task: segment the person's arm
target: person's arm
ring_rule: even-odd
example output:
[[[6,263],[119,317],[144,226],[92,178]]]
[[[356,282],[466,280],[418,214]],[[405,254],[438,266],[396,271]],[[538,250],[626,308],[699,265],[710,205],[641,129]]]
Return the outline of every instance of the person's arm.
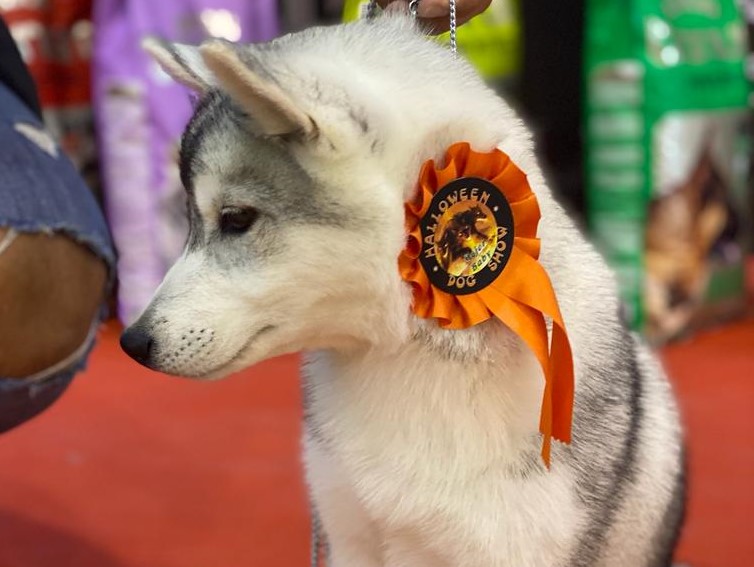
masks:
[[[449,30],[449,0],[420,0],[418,7],[418,17],[432,33],[438,34]],[[456,0],[456,10],[457,24],[461,25],[488,8],[492,0]],[[378,0],[378,4],[385,9],[391,3],[391,9],[407,9],[408,4],[407,0]]]

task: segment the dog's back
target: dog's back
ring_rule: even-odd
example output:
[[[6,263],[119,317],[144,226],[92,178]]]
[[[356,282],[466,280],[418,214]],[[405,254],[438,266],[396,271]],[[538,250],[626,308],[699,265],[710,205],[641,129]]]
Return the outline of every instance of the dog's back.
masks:
[[[272,355],[297,350],[307,350],[305,452],[311,492],[329,542],[331,567],[598,567],[660,567],[669,563],[683,511],[682,436],[671,391],[660,367],[640,340],[625,330],[619,319],[619,302],[612,274],[550,194],[537,164],[526,127],[464,61],[419,35],[406,18],[385,18],[380,21],[311,30],[249,49],[211,45],[202,58],[187,49],[160,55],[169,72],[203,92],[205,101],[189,129],[183,166],[192,204],[192,235],[188,249],[137,326],[162,346],[148,361],[152,367],[201,377],[222,375]],[[397,259],[405,241],[403,203],[413,195],[420,164],[461,140],[480,150],[500,147],[526,174],[541,206],[541,259],[557,293],[573,349],[577,384],[572,445],[554,447],[550,471],[541,463],[538,424],[544,377],[535,359],[519,338],[499,322],[491,321],[463,331],[449,331],[410,315],[410,291],[397,272]],[[186,359],[180,340],[199,324],[213,331],[212,341],[202,343],[203,357]],[[262,210],[257,224],[223,220],[240,200]]]

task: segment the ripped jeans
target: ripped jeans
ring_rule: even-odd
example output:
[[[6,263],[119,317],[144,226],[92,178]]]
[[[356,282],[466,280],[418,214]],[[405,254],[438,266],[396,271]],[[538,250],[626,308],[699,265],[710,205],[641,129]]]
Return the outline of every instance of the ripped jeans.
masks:
[[[50,137],[37,117],[9,90],[0,83],[0,227],[9,229],[0,239],[0,254],[8,251],[19,234],[30,233],[63,234],[87,248],[103,261],[108,269],[109,277],[108,288],[113,279],[114,254],[109,233],[99,206],[73,166]],[[86,340],[68,356],[44,370],[23,378],[0,378],[0,434],[33,417],[51,405],[65,390],[77,372],[83,369],[89,353],[93,347],[96,331],[105,313],[104,305],[92,324]],[[0,298],[9,302],[14,298]]]

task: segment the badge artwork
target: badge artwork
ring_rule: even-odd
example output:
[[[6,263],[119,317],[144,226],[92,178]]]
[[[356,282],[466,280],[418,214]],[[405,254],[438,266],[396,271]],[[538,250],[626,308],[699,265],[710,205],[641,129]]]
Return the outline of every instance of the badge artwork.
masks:
[[[441,290],[454,295],[464,295],[474,293],[488,286],[501,274],[509,260],[514,237],[513,217],[509,203],[497,187],[487,180],[475,177],[463,177],[450,182],[436,193],[427,212],[421,220],[422,249],[420,260],[431,282]]]

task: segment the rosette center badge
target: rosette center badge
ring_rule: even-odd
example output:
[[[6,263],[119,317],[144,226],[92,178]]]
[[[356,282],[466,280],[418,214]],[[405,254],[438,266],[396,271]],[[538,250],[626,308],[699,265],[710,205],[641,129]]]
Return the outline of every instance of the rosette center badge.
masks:
[[[435,194],[427,212],[421,220],[422,248],[420,260],[426,273],[434,286],[450,294],[463,295],[474,293],[488,286],[500,276],[510,258],[514,236],[514,226],[511,208],[506,198],[494,184],[487,180],[475,177],[464,177],[451,181]]]

